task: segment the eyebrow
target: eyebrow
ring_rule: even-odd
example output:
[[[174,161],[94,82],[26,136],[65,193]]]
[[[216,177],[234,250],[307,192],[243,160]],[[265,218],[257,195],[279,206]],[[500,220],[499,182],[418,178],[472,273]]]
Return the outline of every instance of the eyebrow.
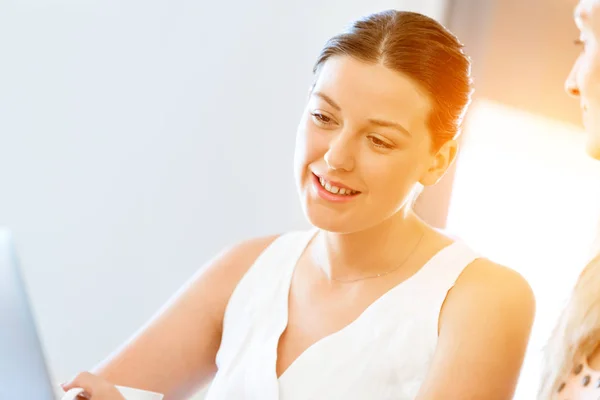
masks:
[[[320,98],[326,102],[338,111],[341,111],[341,107],[332,99],[328,96],[321,92],[317,91],[316,91],[311,94]]]
[[[405,127],[400,124],[395,122],[377,119],[370,119],[368,120],[371,124],[376,125],[383,127],[388,127],[393,128],[408,136],[412,136],[411,134]]]

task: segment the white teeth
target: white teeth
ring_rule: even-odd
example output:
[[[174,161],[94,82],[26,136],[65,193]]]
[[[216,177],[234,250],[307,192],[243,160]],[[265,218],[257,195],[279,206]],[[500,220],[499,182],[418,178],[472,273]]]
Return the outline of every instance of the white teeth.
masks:
[[[358,192],[355,191],[350,189],[343,188],[340,188],[336,186],[331,185],[330,183],[326,181],[322,178],[319,178],[319,181],[322,187],[323,187],[329,192],[334,194],[345,195],[352,195]]]

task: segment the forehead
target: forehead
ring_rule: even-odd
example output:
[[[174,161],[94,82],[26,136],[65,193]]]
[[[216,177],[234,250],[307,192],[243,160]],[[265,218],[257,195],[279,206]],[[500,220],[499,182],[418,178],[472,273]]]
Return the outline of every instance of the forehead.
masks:
[[[388,117],[393,118],[402,115],[406,117],[410,115],[415,118],[425,119],[430,108],[430,102],[429,97],[416,81],[406,75],[390,69],[380,64],[365,63],[349,56],[336,56],[327,60],[318,73],[314,89],[328,95],[345,110],[366,114],[370,117]]]
[[[581,30],[588,29],[592,28],[594,30],[600,32],[600,0],[580,0],[575,8],[574,13],[574,18],[577,25]]]

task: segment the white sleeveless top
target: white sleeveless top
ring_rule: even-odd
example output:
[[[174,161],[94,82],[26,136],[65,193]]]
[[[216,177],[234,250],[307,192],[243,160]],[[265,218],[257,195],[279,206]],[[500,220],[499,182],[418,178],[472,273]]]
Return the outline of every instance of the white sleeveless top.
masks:
[[[222,340],[216,359],[218,370],[207,394],[206,400],[336,400],[392,400],[414,399],[430,366],[437,342],[438,316],[447,293],[465,267],[479,257],[461,242],[456,242],[437,253],[413,276],[390,290],[374,302],[352,323],[339,331],[316,342],[297,358],[278,380],[276,370],[278,340],[287,326],[289,290],[295,265],[316,232],[312,230],[307,232],[293,232],[280,236],[259,257],[237,285],[228,303],[224,317]]]

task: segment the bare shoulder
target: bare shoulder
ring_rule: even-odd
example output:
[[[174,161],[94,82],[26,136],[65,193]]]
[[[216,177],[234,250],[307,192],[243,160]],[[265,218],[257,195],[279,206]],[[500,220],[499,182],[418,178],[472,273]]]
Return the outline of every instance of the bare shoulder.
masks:
[[[532,289],[529,284],[523,276],[513,269],[497,263],[485,258],[478,258],[467,266],[457,280],[452,290],[450,290],[446,303],[453,302],[456,300],[473,300],[474,297],[482,300],[486,300],[511,303],[511,302],[520,301],[522,306],[535,308],[535,302]],[[456,239],[443,232],[435,231],[437,246],[439,248],[444,248],[456,242]]]
[[[472,317],[478,319],[481,313],[486,314],[495,313],[505,317],[508,311],[523,316],[524,320],[532,319],[535,311],[535,300],[533,292],[527,280],[520,274],[512,268],[496,263],[486,258],[481,257],[474,261],[465,268],[456,281],[454,286],[448,293],[441,311],[440,322],[448,321],[448,316],[454,318],[458,314],[465,318]],[[457,239],[437,230],[434,231],[437,248],[444,248],[454,243]],[[514,318],[514,314],[508,317]]]
[[[449,291],[440,316],[440,331],[444,325],[451,325],[455,322],[463,326],[468,321],[486,321],[490,324],[501,325],[506,328],[515,327],[528,333],[535,314],[535,299],[533,291],[525,278],[513,269],[484,258],[479,258],[467,266],[457,280],[454,287]]]
[[[533,292],[525,279],[515,271],[486,259],[478,259],[465,268],[453,287],[448,293],[439,317],[439,337],[433,362],[426,380],[417,399],[424,400],[443,398],[464,398],[507,399],[513,396],[528,343],[535,312],[535,302]]]
[[[223,316],[231,295],[240,280],[260,255],[280,235],[274,235],[250,239],[228,247],[207,262],[171,299],[137,334],[96,368],[94,372],[111,383],[159,392],[164,394],[166,398],[177,400],[190,397],[195,388],[207,383],[216,371],[216,356],[221,340]]]
[[[242,278],[259,257],[280,235],[278,234],[248,239],[229,246],[225,248],[201,268],[190,283],[200,293],[208,294],[213,297],[213,301],[220,300],[215,309],[217,319],[221,319],[226,305],[234,289]]]
[[[496,263],[484,258],[479,258],[468,266],[457,280],[454,290],[454,296],[458,298],[485,300],[490,306],[497,305],[515,306],[518,305],[520,310],[525,311],[532,311],[535,307],[535,300],[532,289],[526,279],[516,271],[508,267]]]
[[[229,246],[225,248],[199,270],[197,275],[202,276],[207,275],[210,279],[215,278],[223,279],[228,282],[237,282],[247,271],[254,263],[257,259],[280,235],[266,236],[248,239]]]
[[[244,265],[250,263],[247,267],[251,265],[266,248],[270,246],[277,238],[281,236],[280,234],[275,234],[273,235],[251,238],[237,243],[227,247],[220,253],[218,258],[222,261],[242,261]]]

